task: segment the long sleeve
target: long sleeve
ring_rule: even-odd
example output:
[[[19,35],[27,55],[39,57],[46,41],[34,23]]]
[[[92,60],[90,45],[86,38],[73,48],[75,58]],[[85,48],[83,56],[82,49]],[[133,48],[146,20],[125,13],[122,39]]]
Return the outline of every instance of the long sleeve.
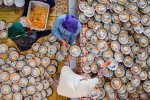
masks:
[[[77,32],[72,35],[69,40],[69,43],[70,45],[74,44],[75,41],[77,37],[81,30],[82,26],[80,22],[78,22],[78,28]]]
[[[58,17],[58,18],[55,22],[54,27],[52,29],[52,34],[57,37],[60,41],[63,40],[62,35],[61,37],[61,33],[59,29],[59,28],[63,27],[60,25],[62,25],[63,19],[64,16],[62,16]]]

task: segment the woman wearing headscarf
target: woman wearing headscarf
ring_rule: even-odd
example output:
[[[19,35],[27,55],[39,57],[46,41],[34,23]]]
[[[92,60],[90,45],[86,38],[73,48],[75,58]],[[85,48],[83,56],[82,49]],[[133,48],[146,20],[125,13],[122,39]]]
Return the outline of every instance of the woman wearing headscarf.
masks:
[[[57,87],[57,93],[60,95],[71,98],[77,98],[86,97],[93,98],[97,98],[98,94],[97,96],[98,90],[97,85],[101,80],[102,76],[103,78],[103,73],[106,68],[110,66],[112,62],[109,60],[108,60],[99,67],[101,67],[98,72],[98,75],[93,78],[89,79],[88,79],[84,76],[83,75],[79,75],[72,71],[72,69],[68,66],[66,66],[64,65],[61,70],[60,77],[61,78],[57,77],[56,78],[53,82],[53,85],[56,89]],[[69,55],[66,60],[65,58],[64,64],[67,60],[68,62],[71,58]]]
[[[75,41],[78,35],[79,34],[82,27],[82,26],[78,19],[74,16],[69,14],[67,14],[59,16],[57,20],[56,20],[53,28],[52,29],[52,34],[58,38],[62,43],[64,45],[67,47],[69,46],[67,45],[72,45]]]
[[[30,49],[33,43],[37,42],[35,41],[44,36],[46,36],[52,32],[48,32],[52,30],[49,30],[41,32],[37,32],[34,30],[33,29],[32,24],[27,17],[21,17],[19,21],[14,23],[8,30],[8,36],[11,40],[15,42],[17,46],[20,51],[25,51]]]

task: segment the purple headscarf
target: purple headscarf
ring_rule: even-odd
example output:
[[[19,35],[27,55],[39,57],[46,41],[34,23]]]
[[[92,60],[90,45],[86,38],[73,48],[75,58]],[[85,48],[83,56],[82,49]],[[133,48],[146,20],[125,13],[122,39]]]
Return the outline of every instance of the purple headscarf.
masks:
[[[66,14],[66,19],[65,20],[62,24],[63,28],[67,30],[72,33],[76,33],[78,28],[78,21],[76,17],[75,19],[75,16],[68,14],[67,16]]]

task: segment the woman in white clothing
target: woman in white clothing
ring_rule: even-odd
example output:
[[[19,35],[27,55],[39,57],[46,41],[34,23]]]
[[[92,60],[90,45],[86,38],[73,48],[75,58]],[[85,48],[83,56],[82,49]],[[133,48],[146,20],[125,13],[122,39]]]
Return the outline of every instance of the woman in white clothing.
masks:
[[[91,97],[92,96],[91,91],[94,91],[97,84],[98,84],[99,80],[99,76],[96,77],[91,79],[87,79],[84,77],[73,72],[71,68],[68,66],[63,66],[61,72],[59,82],[57,89],[57,93],[60,95],[71,98],[89,97]],[[101,67],[105,68],[106,67],[111,63],[110,61],[106,61]]]

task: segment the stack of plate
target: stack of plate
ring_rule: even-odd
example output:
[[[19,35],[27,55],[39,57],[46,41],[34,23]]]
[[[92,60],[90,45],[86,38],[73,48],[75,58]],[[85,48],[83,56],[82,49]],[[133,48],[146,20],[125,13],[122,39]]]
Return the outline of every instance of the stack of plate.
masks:
[[[149,55],[150,55],[149,49],[150,35],[150,4],[149,0],[87,0],[83,1],[80,1],[78,6],[80,11],[79,18],[80,22],[88,27],[88,28],[85,32],[80,34],[85,34],[86,38],[86,44],[85,42],[86,51],[88,51],[86,58],[89,63],[85,62],[82,67],[83,72],[91,74],[91,73],[95,74],[99,70],[101,65],[107,60],[110,59],[112,62],[104,74],[105,84],[99,89],[104,93],[99,95],[101,100],[105,95],[112,100],[116,99],[116,92],[113,90],[117,90],[117,94],[120,99],[125,99],[129,98],[136,99],[134,98],[148,99],[150,97],[149,93],[150,89],[150,85],[148,85],[150,78],[149,79],[150,74],[148,73],[150,69],[150,59]],[[139,87],[145,91],[137,92]]]

